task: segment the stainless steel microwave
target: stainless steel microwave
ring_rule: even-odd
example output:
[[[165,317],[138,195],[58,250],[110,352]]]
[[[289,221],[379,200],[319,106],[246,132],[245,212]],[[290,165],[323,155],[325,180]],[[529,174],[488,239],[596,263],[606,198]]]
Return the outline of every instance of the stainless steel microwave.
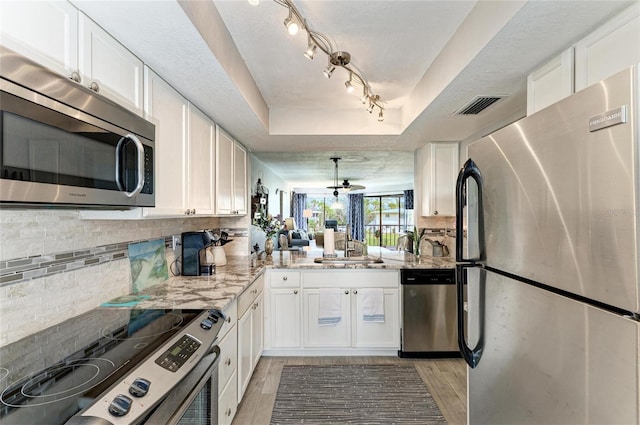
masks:
[[[24,205],[113,208],[154,207],[154,152],[155,126],[132,112],[70,79],[55,73],[0,45],[0,202],[3,207]]]

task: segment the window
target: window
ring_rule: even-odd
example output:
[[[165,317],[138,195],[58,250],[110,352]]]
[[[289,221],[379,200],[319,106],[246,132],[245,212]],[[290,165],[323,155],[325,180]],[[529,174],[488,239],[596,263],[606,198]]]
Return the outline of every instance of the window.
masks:
[[[306,209],[311,209],[314,215],[309,220],[309,232],[315,233],[324,230],[324,222],[328,219],[334,219],[338,221],[338,227],[341,231],[345,231],[347,222],[346,211],[348,200],[348,196],[339,196],[337,200],[345,207],[342,209],[330,209],[331,206],[336,199],[332,196],[316,196],[308,195],[307,200]]]
[[[397,241],[399,234],[406,232],[408,226],[413,226],[412,220],[408,223],[405,207],[405,200],[403,195],[388,195],[384,196],[366,196],[364,199],[365,221],[365,238],[369,246],[378,246],[390,249],[395,249],[397,245]]]

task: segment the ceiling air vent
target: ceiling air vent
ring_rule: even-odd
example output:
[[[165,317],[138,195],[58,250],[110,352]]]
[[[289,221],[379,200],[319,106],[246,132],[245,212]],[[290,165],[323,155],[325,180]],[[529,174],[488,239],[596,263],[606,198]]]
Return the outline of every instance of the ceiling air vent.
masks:
[[[499,100],[507,95],[497,95],[495,96],[477,96],[468,102],[462,107],[456,111],[455,111],[453,115],[476,115],[478,114]]]

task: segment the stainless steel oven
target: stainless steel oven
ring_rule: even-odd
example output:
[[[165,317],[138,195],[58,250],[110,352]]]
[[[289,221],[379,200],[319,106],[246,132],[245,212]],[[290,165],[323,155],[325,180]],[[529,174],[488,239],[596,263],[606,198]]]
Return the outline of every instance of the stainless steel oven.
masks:
[[[98,308],[19,341],[0,348],[0,422],[4,425],[60,424],[80,425],[93,424],[108,425],[131,424],[217,424],[217,369],[221,351],[216,343],[218,333],[224,322],[224,314],[217,310],[139,310],[124,308]]]
[[[143,206],[154,207],[154,151],[155,129],[154,125],[130,111],[77,83],[40,66],[0,45],[0,202],[5,206],[29,204],[34,205],[80,206],[125,208]]]

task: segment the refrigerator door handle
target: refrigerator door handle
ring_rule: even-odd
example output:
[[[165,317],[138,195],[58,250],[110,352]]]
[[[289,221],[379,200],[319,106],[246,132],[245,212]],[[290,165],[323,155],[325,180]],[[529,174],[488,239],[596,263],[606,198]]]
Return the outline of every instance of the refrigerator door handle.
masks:
[[[477,367],[481,359],[484,347],[484,277],[484,273],[480,273],[479,289],[478,324],[478,340],[475,348],[470,348],[466,339],[465,329],[464,306],[464,289],[467,284],[467,268],[474,268],[480,266],[473,264],[457,264],[456,269],[457,310],[458,345],[462,356],[471,369]]]
[[[481,261],[484,256],[484,230],[483,207],[482,195],[483,191],[483,183],[481,174],[479,169],[472,159],[468,159],[459,173],[456,185],[456,262],[472,262]],[[464,209],[467,199],[466,197],[467,191],[466,181],[471,178],[476,182],[478,190],[477,199],[478,214],[477,218],[478,222],[478,238],[479,258],[464,258],[463,245],[464,234],[463,227],[463,219]]]

